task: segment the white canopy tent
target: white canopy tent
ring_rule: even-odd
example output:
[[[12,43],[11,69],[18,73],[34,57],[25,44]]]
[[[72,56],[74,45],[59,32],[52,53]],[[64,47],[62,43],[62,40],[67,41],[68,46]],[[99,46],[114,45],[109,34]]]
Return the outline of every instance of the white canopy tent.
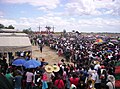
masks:
[[[28,38],[27,34],[23,33],[0,33],[0,52],[10,52],[25,51],[31,51],[32,49],[32,45],[31,45],[29,37]]]

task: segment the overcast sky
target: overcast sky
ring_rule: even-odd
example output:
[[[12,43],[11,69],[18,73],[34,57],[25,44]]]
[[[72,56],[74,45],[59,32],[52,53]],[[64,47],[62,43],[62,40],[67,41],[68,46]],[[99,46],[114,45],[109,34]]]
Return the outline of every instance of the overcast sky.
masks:
[[[55,31],[63,31],[64,28],[66,31],[70,31],[75,30],[81,32],[120,32],[120,0],[0,0],[0,23],[5,25],[6,26],[11,25],[15,26],[16,29],[23,30],[23,29],[31,27],[33,31],[38,31],[38,28],[36,28],[40,25],[42,27],[41,30],[45,30],[45,27],[46,25],[55,27]]]

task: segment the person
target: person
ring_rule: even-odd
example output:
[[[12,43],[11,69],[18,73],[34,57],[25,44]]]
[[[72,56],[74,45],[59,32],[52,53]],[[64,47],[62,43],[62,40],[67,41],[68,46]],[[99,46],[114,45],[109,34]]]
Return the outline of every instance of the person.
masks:
[[[106,87],[107,77],[107,71],[105,70],[103,70],[103,72],[102,72],[100,77],[101,81],[101,87],[104,88]],[[102,70],[101,70],[101,71],[102,71]]]
[[[16,76],[15,77],[15,87],[14,85],[15,88],[13,89],[21,89],[22,79],[22,77],[20,73],[21,72],[17,72]]]
[[[43,46],[41,42],[39,45],[40,49],[41,54],[42,52]]]
[[[65,84],[64,84],[63,80],[62,80],[60,75],[59,74],[56,80],[55,79],[54,85],[57,86],[58,89],[64,89],[65,88]]]
[[[107,89],[115,89],[115,77],[112,75],[108,75],[108,81],[106,85],[107,85]]]
[[[32,85],[33,77],[32,69],[30,69],[26,74],[26,78],[27,76],[26,81],[26,89],[31,89]]]
[[[75,73],[73,73],[73,77],[70,78],[70,83],[75,85],[77,88],[79,81],[79,79]]]
[[[0,72],[0,89],[14,89],[13,86],[12,84],[11,86],[11,84],[7,78],[2,74]]]
[[[5,75],[5,76],[13,87],[14,84],[14,77],[13,77],[11,69],[8,69],[6,74]]]
[[[54,82],[49,82],[48,85],[48,89],[59,89],[52,83]]]
[[[95,74],[96,75],[95,80],[95,89],[100,89],[101,88],[101,84],[100,73],[101,72],[99,68]]]
[[[84,72],[82,70],[80,73],[79,79],[80,77],[79,82],[77,88],[78,89],[86,89],[85,78],[86,78]]]
[[[8,67],[7,60],[3,55],[2,66],[1,64],[2,69],[1,67],[3,73],[6,74],[6,71]]]
[[[86,89],[94,89],[93,85],[92,84],[92,80],[88,80],[87,86]]]

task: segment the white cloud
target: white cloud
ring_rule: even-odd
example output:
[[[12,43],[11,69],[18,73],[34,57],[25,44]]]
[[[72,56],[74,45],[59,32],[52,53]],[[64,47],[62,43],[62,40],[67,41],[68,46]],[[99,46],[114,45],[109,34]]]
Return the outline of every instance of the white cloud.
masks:
[[[41,7],[37,9],[45,12],[49,11],[47,10],[50,10],[45,7]]]
[[[26,3],[30,5],[35,6],[39,9],[37,10],[47,11],[57,8],[58,6],[62,8],[62,9],[65,8],[67,15],[100,15],[105,14],[120,15],[120,0],[68,0],[68,1],[65,5],[60,2],[62,0],[0,0],[3,2],[15,4],[26,4]],[[104,11],[99,10],[101,9],[104,9]]]
[[[119,15],[120,15],[120,0],[113,0],[115,1],[111,0],[70,0],[70,2],[65,5],[66,10],[69,14],[70,15],[101,15],[104,14],[102,15],[106,14]]]
[[[16,25],[18,23],[14,20],[8,19],[0,18],[0,23],[6,25],[7,26],[13,24],[11,25]]]
[[[26,3],[31,5],[34,6],[38,6],[36,7],[42,6],[43,8],[43,6],[49,9],[55,9],[60,2],[59,0],[2,0],[2,2],[10,3],[15,4],[22,4]]]
[[[14,27],[15,26],[16,29],[21,29],[21,30],[26,28],[30,28],[31,26],[32,30],[36,30],[35,31],[39,29],[37,28],[39,25],[42,26],[42,30],[45,30],[45,26],[47,25],[53,27],[51,26],[55,26],[55,31],[63,31],[63,29],[66,29],[68,31],[72,31],[73,29],[82,31],[85,32],[83,31],[88,31],[90,30],[88,29],[92,29],[89,31],[92,31],[94,30],[96,32],[94,29],[99,29],[99,31],[103,31],[107,29],[107,28],[112,29],[109,31],[112,31],[113,28],[113,32],[117,30],[118,32],[118,27],[120,27],[120,19],[111,19],[113,18],[109,19],[98,18],[90,19],[77,19],[72,17],[67,19],[56,16],[49,16],[49,18],[46,14],[46,16],[35,18],[29,18],[23,17],[17,20],[8,19],[0,18],[0,22],[6,26],[10,25],[11,23]]]
[[[120,19],[107,19],[99,18],[95,18],[93,19],[89,19],[89,20],[87,19],[83,19],[78,21],[78,22],[82,27],[82,25],[85,26],[120,26]]]

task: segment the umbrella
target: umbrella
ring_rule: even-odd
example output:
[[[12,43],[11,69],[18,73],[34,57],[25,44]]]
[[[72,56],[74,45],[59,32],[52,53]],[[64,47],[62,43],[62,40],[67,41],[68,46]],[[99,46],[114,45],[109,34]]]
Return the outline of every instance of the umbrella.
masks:
[[[17,60],[13,61],[12,65],[18,66],[22,66],[26,61],[25,59],[15,59]]]
[[[33,59],[30,60],[23,64],[25,65],[22,65],[26,68],[35,68],[41,65],[41,62]]]
[[[114,43],[118,43],[119,41],[115,39],[111,39],[113,40],[110,40],[110,42]]]
[[[96,42],[101,43],[104,41],[101,39],[97,39]]]
[[[112,45],[114,46],[114,44],[110,42],[107,44]]]
[[[112,50],[107,50],[108,53],[112,53]]]
[[[93,43],[96,44],[102,44],[104,41],[102,39],[98,39]]]

